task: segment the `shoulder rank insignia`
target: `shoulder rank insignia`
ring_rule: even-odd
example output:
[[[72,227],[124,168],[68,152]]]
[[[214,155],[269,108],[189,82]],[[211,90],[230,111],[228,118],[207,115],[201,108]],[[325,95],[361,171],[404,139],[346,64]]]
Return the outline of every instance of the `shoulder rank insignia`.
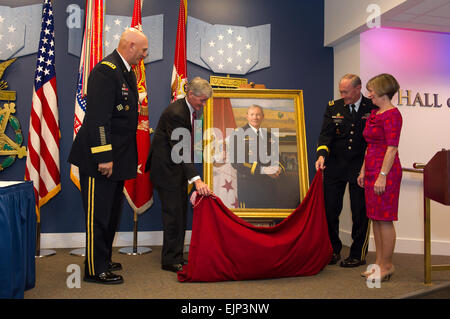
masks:
[[[113,69],[117,68],[115,67],[117,66],[112,63],[108,61],[102,61],[101,64],[104,64],[112,68]]]
[[[332,106],[336,103],[334,102],[336,101],[332,100],[330,101],[329,102],[329,106]]]

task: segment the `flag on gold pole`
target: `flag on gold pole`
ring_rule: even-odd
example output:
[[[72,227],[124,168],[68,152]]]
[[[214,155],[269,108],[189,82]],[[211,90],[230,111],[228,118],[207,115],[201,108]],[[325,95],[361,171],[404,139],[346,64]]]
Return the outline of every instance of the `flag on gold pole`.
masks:
[[[172,101],[185,97],[185,85],[187,82],[186,42],[186,33],[187,11],[187,0],[180,0],[180,4],[178,20],[177,34],[176,39],[175,54],[173,70],[172,75],[171,86],[172,92],[171,97]]]
[[[32,102],[28,140],[28,148],[25,172],[25,180],[33,182],[36,204],[37,218],[38,224],[40,221],[40,207],[46,203],[61,190],[60,173],[60,136],[56,80],[55,63],[54,20],[52,5],[51,0],[45,0],[42,12],[42,21],[36,67],[34,78]]]
[[[186,50],[186,34],[187,12],[187,0],[180,0],[180,3],[178,19],[176,40],[175,51],[174,64],[172,73],[171,86],[171,100],[172,102],[185,97],[186,93],[185,85],[187,84],[187,73]],[[188,189],[188,193],[192,191],[193,184],[189,184]]]

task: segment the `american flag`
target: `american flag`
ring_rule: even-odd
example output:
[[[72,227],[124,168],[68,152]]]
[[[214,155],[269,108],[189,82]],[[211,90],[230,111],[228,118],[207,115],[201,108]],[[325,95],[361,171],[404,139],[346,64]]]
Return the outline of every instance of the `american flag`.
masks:
[[[84,65],[83,61],[84,53],[84,42],[83,47],[80,63],[78,77],[76,94],[75,99],[74,122],[74,133],[73,138],[74,140],[83,122],[86,111],[86,105],[87,103],[86,98],[83,94],[83,81]],[[72,181],[77,187],[79,189],[81,189],[79,178],[79,171],[78,167],[72,164],[70,170],[70,177]]]
[[[50,0],[45,0],[42,12],[42,21],[39,45],[38,49],[31,110],[28,143],[28,154],[26,163],[25,180],[33,181],[37,208],[39,208],[47,202],[61,190],[60,176],[59,143],[60,137],[56,82],[55,62],[54,22],[52,5]]]

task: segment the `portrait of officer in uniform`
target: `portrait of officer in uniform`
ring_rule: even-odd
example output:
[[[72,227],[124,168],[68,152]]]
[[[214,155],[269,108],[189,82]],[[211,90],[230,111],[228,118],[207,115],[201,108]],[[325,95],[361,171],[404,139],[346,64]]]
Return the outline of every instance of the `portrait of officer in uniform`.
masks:
[[[368,248],[369,233],[368,220],[366,214],[364,190],[357,185],[357,179],[364,157],[366,146],[362,133],[372,109],[376,108],[371,101],[361,94],[361,80],[357,75],[347,74],[339,81],[339,88],[341,99],[330,101],[326,109],[320,134],[316,153],[317,159],[315,164],[316,170],[320,169],[324,171],[324,188],[325,208],[330,239],[333,249],[333,254],[330,264],[336,264],[341,258],[340,254],[342,245],[339,235],[339,218],[343,205],[343,199],[347,183],[349,186],[350,200],[353,226],[351,235],[353,242],[350,248],[350,255],[339,264],[343,267],[355,267],[366,264],[365,259]]]
[[[268,208],[281,207],[283,203],[279,203],[277,194],[279,187],[277,181],[285,170],[284,166],[280,163],[279,154],[279,143],[268,129],[261,127],[264,117],[264,112],[261,106],[253,104],[247,108],[246,118],[248,123],[244,126],[238,129],[231,136],[234,152],[232,159],[231,164],[236,170],[239,208]],[[239,143],[242,142],[242,136],[245,143],[239,147]]]
[[[138,120],[138,92],[135,75],[131,67],[147,56],[148,50],[148,40],[142,32],[133,28],[128,28],[122,33],[117,49],[97,64],[91,71],[88,79],[86,112],[83,123],[73,143],[68,161],[79,167],[81,192],[83,205],[86,215],[86,236],[85,281],[106,284],[118,284],[123,282],[123,277],[111,271],[122,270],[122,265],[111,261],[112,247],[115,234],[120,221],[124,195],[123,190],[124,180],[135,178],[137,173],[137,152],[136,135]]]

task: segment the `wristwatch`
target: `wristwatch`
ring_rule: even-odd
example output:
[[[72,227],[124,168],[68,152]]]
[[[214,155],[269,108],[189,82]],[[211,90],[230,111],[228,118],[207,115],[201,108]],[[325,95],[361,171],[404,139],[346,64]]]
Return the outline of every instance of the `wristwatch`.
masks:
[[[387,174],[385,172],[381,171],[380,170],[380,175],[385,176],[386,178]]]

